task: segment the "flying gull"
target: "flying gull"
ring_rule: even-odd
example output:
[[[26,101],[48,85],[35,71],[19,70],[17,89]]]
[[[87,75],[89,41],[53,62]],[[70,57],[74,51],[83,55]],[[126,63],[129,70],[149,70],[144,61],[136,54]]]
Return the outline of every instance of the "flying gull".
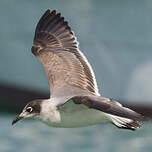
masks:
[[[95,77],[92,69],[86,58],[83,54],[79,49],[77,40],[69,25],[67,21],[64,20],[60,13],[56,13],[56,10],[51,11],[47,10],[41,18],[38,23],[35,31],[34,42],[32,49],[32,53],[38,58],[42,65],[46,73],[50,87],[50,99],[40,99],[34,100],[28,103],[24,108],[22,112],[12,123],[12,125],[23,118],[36,118],[51,126],[58,127],[70,128],[75,127],[81,127],[85,126],[98,124],[109,121],[119,128],[129,129],[134,130],[141,127],[138,121],[143,120],[143,116],[140,114],[128,108],[124,107],[118,102],[102,96],[99,94]]]

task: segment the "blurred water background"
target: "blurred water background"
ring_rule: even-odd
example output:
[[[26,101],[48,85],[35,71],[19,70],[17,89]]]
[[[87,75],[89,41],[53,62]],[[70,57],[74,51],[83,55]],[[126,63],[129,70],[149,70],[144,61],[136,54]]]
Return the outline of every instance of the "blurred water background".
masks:
[[[20,97],[20,101],[14,99],[21,94],[12,93],[14,98],[8,93],[4,94],[1,86],[6,86],[11,88],[33,92],[39,92],[45,95],[49,93],[49,86],[43,69],[34,55],[32,55],[31,50],[35,27],[40,17],[48,8],[53,9],[57,9],[68,20],[80,43],[80,48],[91,63],[95,73],[99,87],[100,93],[105,96],[114,98],[127,104],[143,105],[151,107],[152,105],[152,52],[152,1],[148,0],[129,0],[125,1],[117,0],[87,0],[83,1],[79,0],[64,0],[60,1],[46,0],[45,1],[37,0],[25,1],[21,0],[0,0],[0,16],[1,20],[0,37],[0,96],[0,108],[4,112],[0,112],[0,152],[40,152],[44,151],[47,152],[51,151],[60,152],[78,152],[82,151],[91,152],[126,152],[130,151],[139,152],[152,152],[152,134],[151,129],[152,125],[147,123],[143,125],[143,128],[134,132],[130,131],[119,130],[110,124],[104,124],[82,128],[72,129],[68,129],[50,128],[40,122],[31,120],[23,121],[12,127],[11,122],[17,113],[10,113],[11,109],[16,107],[16,111],[21,112],[18,106],[23,100],[29,98],[24,96]],[[5,110],[2,109],[5,104]]]

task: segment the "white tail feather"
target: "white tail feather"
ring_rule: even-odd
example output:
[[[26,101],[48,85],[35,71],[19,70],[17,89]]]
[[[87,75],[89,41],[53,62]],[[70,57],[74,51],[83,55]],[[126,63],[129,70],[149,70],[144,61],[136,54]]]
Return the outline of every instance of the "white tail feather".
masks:
[[[119,128],[129,129],[134,130],[141,127],[138,123],[139,122],[130,119],[117,116],[112,115],[110,114],[106,114],[111,120],[113,124]]]

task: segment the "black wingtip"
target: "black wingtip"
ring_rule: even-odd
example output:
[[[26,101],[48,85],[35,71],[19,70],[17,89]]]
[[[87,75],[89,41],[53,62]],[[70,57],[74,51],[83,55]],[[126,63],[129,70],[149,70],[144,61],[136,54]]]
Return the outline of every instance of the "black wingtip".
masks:
[[[51,10],[49,9],[47,9],[45,13],[50,13]]]
[[[71,28],[68,24],[68,22],[64,20],[64,18],[61,14],[61,13],[56,11],[55,9],[51,11],[52,10],[48,9],[46,11],[40,19],[36,27],[34,39],[34,43],[35,47],[37,45],[42,47],[40,48],[49,47],[62,47],[66,49],[74,49],[78,48],[78,43],[74,34],[71,29]]]

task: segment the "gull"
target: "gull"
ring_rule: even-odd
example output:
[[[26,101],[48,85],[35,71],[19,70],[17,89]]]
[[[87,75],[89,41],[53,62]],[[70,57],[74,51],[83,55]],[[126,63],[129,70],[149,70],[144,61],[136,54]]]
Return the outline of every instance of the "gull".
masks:
[[[89,63],[86,58],[83,54],[79,49],[78,43],[76,38],[68,23],[61,14],[56,12],[56,10],[51,11],[48,9],[41,18],[38,23],[36,27],[34,39],[32,48],[32,52],[38,59],[42,65],[46,73],[50,87],[50,99],[37,99],[29,102],[23,109],[21,113],[17,118],[13,120],[12,125],[24,118],[33,118],[38,119],[50,126],[67,128],[82,127],[91,125],[100,124],[106,122],[110,122],[119,128],[134,130],[142,126],[138,122],[143,120],[143,116],[140,114],[130,109],[123,106],[118,102],[109,98],[101,96],[98,91],[97,85],[94,73]]]

